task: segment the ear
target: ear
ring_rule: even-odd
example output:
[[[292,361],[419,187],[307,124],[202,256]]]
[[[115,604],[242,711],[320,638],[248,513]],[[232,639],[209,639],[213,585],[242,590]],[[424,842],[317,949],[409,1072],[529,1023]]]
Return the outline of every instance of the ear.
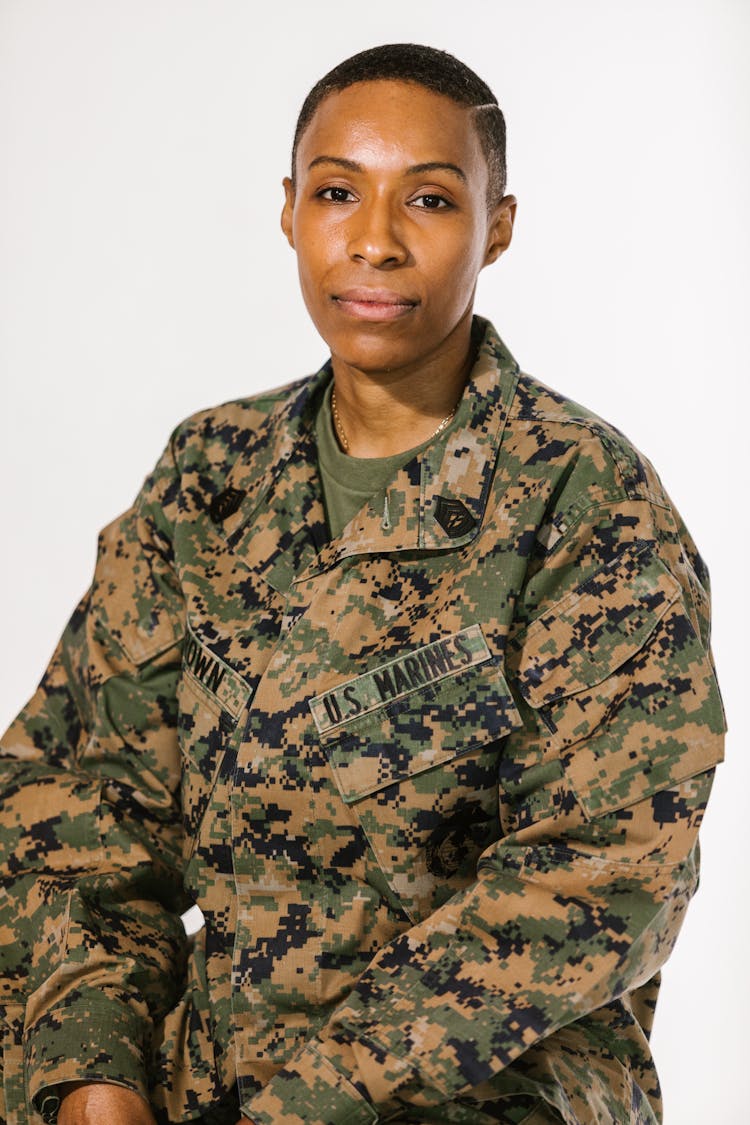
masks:
[[[293,215],[295,192],[291,179],[286,176],[283,181],[283,186],[285,194],[285,200],[281,215],[281,228],[290,246],[294,249],[293,228]]]
[[[490,216],[488,227],[487,248],[484,262],[484,266],[488,265],[497,260],[510,244],[512,236],[517,204],[516,198],[512,195],[506,195],[493,210]]]

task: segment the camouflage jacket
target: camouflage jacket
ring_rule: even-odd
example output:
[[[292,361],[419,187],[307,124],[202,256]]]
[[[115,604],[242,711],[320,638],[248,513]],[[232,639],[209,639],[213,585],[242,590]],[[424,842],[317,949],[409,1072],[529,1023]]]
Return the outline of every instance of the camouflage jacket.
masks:
[[[77,1078],[115,1081],[149,1096],[161,1120],[235,1122],[238,1106],[259,1125],[377,1122],[655,1122],[661,1119],[659,1087],[647,1045],[660,975],[697,882],[697,832],[723,742],[724,720],[709,653],[707,574],[652,466],[611,426],[525,375],[488,325],[453,428],[396,473],[387,489],[390,518],[384,527],[382,493],[329,542],[316,465],[313,419],[331,368],[288,387],[201,413],[181,425],[132,508],[102,532],[93,586],[75,611],[40,687],[2,741],[2,991],[5,1121],[54,1120],[56,1083]],[[179,913],[198,902],[207,924],[188,941]]]

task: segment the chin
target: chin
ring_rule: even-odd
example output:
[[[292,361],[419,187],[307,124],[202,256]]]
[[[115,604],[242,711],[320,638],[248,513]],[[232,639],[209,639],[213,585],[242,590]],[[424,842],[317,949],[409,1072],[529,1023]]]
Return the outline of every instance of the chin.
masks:
[[[411,364],[417,360],[424,350],[415,348],[414,332],[408,333],[401,328],[401,332],[395,333],[392,325],[389,332],[384,325],[376,327],[378,329],[344,333],[319,331],[329,348],[333,357],[354,368],[367,372],[387,371]]]
[[[331,349],[332,355],[347,365],[368,374],[386,373],[412,364],[419,358],[419,354],[410,349],[390,347],[373,347],[367,348],[344,348],[337,350]]]

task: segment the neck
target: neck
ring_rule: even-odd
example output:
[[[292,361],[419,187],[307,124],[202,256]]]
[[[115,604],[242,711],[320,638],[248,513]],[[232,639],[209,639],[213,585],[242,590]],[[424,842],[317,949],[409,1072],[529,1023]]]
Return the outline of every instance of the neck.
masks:
[[[442,347],[437,354],[408,367],[385,371],[363,371],[333,356],[333,367],[337,417],[333,423],[340,445],[352,456],[363,458],[393,456],[426,442],[454,410],[460,398],[472,365],[471,322],[470,316],[462,333],[452,333],[448,347]]]

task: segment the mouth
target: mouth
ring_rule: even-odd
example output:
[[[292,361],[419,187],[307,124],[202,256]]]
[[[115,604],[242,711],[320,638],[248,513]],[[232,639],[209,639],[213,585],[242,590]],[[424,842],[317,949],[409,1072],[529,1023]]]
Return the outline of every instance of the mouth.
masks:
[[[393,321],[410,314],[417,306],[418,302],[393,291],[383,289],[361,288],[352,288],[333,295],[332,299],[339,309],[347,315],[357,319],[375,322]]]

